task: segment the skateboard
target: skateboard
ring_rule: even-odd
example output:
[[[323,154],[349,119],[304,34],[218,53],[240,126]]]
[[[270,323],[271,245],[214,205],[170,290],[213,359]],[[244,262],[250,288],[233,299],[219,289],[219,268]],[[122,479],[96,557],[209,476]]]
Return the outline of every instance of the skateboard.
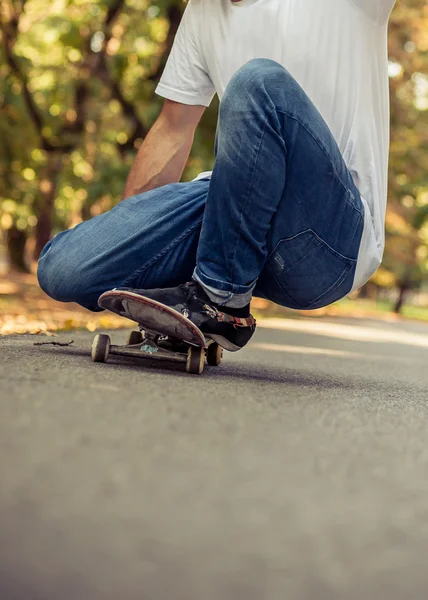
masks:
[[[109,335],[97,334],[93,341],[91,355],[93,362],[107,362],[109,355],[131,356],[145,359],[183,363],[188,373],[199,374],[203,372],[206,361],[209,365],[218,366],[222,361],[223,349],[213,340],[205,337],[203,333],[186,316],[175,310],[156,301],[128,291],[111,290],[105,293],[99,298],[99,306],[138,323],[139,331],[133,331],[129,334],[126,345],[112,345]]]

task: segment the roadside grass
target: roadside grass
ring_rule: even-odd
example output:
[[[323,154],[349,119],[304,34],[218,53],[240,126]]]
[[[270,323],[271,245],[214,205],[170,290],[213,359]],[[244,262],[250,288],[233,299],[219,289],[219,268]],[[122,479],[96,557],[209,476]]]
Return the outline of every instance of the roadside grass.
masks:
[[[310,311],[295,311],[275,305],[264,300],[255,299],[253,302],[253,311],[258,318],[276,318],[280,317],[293,318],[323,318],[327,317],[348,318],[373,318],[388,321],[398,321],[415,320],[428,322],[428,307],[421,307],[408,305],[403,307],[401,314],[397,315],[393,310],[394,306],[392,302],[361,299],[354,299],[348,297],[330,306],[318,310]]]
[[[358,311],[365,310],[370,313],[396,315],[393,311],[394,307],[394,303],[384,300],[373,301],[375,300],[359,299],[353,300],[349,298],[345,298],[338,303],[338,306],[344,309],[353,312],[354,310]],[[410,319],[415,320],[428,321],[428,307],[404,305],[398,318]]]

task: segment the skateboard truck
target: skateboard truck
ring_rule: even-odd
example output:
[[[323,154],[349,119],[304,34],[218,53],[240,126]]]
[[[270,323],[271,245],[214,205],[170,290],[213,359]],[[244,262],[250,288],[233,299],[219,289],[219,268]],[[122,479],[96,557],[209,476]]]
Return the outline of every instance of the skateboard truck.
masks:
[[[217,366],[221,364],[223,350],[214,340],[206,340],[206,347],[193,346],[179,341],[172,340],[166,336],[161,336],[153,332],[132,331],[129,335],[125,345],[113,345],[109,336],[105,334],[97,334],[93,340],[91,356],[94,362],[107,362],[110,355],[128,356],[160,361],[181,363],[185,364],[187,373],[200,374],[204,371],[205,359],[208,365]]]

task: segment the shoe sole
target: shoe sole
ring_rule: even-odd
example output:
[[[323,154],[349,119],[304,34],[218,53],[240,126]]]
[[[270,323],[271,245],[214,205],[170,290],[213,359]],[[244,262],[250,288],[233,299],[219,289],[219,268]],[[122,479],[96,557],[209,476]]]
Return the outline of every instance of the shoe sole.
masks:
[[[242,349],[243,347],[238,346],[229,341],[228,339],[220,335],[214,334],[207,334],[207,338],[211,339],[218,343],[221,347],[230,352],[236,352]]]

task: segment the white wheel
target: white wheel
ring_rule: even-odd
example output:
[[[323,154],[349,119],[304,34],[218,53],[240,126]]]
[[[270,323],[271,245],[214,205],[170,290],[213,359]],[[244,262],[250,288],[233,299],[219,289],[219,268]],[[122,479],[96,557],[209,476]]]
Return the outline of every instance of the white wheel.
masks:
[[[93,341],[91,355],[93,362],[107,362],[109,354],[111,342],[109,335],[97,334]]]
[[[193,374],[200,374],[203,372],[205,364],[205,349],[198,347],[190,347],[188,351],[187,361],[186,366],[186,372]]]
[[[142,343],[143,339],[143,334],[139,331],[131,331],[127,339],[126,345],[136,345]]]
[[[218,344],[214,342],[209,345],[206,353],[207,357],[207,363],[211,366],[219,366],[221,363],[223,355],[223,348]]]

